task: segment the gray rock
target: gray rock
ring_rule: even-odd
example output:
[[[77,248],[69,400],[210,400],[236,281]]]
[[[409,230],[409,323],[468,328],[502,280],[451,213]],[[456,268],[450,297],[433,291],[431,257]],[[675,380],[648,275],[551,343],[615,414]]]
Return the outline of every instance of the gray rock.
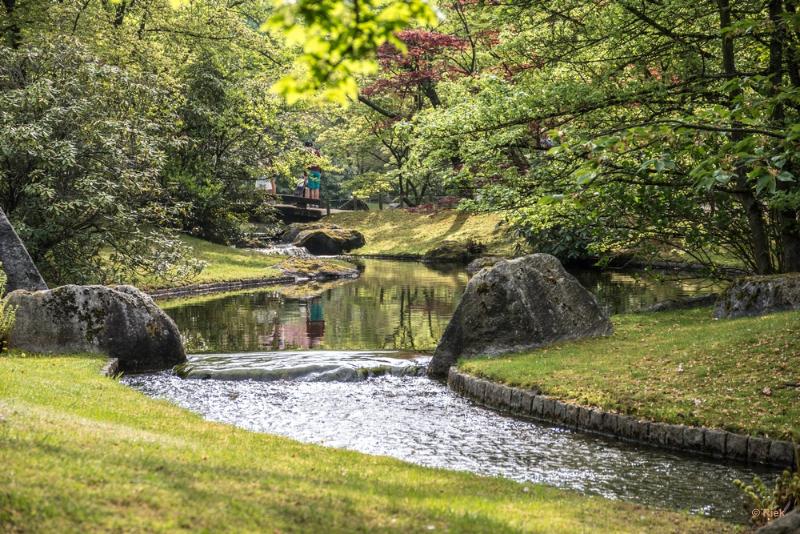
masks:
[[[727,433],[725,452],[725,458],[743,461],[747,461],[748,436],[732,433]]]
[[[567,404],[566,408],[565,419],[565,424],[570,427],[577,427],[578,421],[578,417],[579,407],[573,404]]]
[[[661,423],[651,422],[649,425],[648,442],[655,444],[662,446],[666,446],[667,434],[667,424]]]
[[[684,447],[684,426],[672,424],[666,425],[665,444],[666,447],[674,449],[680,449]]]
[[[541,395],[534,396],[531,404],[531,408],[530,412],[532,416],[537,417],[542,417],[543,406],[545,398]]]
[[[707,453],[717,457],[724,457],[726,453],[726,438],[728,433],[718,430],[707,430],[704,435],[704,448]]]
[[[118,359],[120,370],[130,372],[163,369],[187,361],[177,326],[147,295],[131,286],[85,286],[67,285],[55,289],[32,292],[19,290],[8,295],[10,303],[17,307],[15,323],[9,337],[9,347],[39,353],[100,353]]]
[[[547,254],[535,254],[524,257],[500,262],[490,269],[484,269],[471,279],[457,308],[443,335],[428,369],[429,376],[445,377],[449,368],[458,358],[497,354],[534,348],[563,340],[610,334],[612,330],[611,322],[592,294],[567,272],[556,258]]]
[[[467,264],[480,254],[485,250],[485,245],[471,240],[463,242],[457,241],[445,241],[436,247],[430,250],[423,255],[422,261],[429,263],[450,263]]]
[[[491,256],[485,256],[476,259],[470,262],[466,268],[467,272],[471,275],[475,274],[484,268],[491,267],[503,260],[503,257]]]
[[[767,461],[771,440],[768,439],[755,437],[751,436],[748,441],[748,461],[752,463],[764,463]]]
[[[684,446],[688,449],[696,451],[702,451],[704,447],[704,429],[695,427],[685,427],[683,436]]]
[[[756,531],[757,534],[796,534],[800,533],[800,509],[796,509],[780,518],[771,521]]]
[[[748,277],[737,280],[725,291],[717,302],[714,312],[714,318],[734,318],[748,316],[757,316],[780,311],[800,309],[800,273],[792,274]]]
[[[345,253],[365,245],[364,235],[355,230],[342,228],[336,225],[321,223],[313,223],[311,224],[291,224],[282,237],[283,241],[297,246],[306,248],[311,254],[320,255],[335,255]]]
[[[6,291],[24,290],[35,291],[48,289],[45,283],[22,242],[19,238],[10,222],[0,208],[0,263],[7,276]]]
[[[647,313],[668,311],[695,308],[713,305],[720,296],[713,292],[712,294],[690,297],[682,299],[675,299],[662,301],[645,308],[640,311]]]
[[[619,415],[611,413],[606,413],[603,419],[603,423],[601,431],[607,434],[612,435],[616,435],[618,431]]]
[[[778,441],[776,440],[771,443],[768,455],[768,461],[770,464],[784,467],[791,467],[800,462],[800,458],[795,459],[795,448],[793,443],[786,441]]]

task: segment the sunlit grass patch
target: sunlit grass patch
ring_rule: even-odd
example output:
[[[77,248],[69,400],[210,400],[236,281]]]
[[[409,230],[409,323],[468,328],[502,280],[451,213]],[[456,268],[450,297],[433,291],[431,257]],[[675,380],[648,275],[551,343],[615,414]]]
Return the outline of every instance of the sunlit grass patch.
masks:
[[[506,236],[507,227],[503,225],[499,215],[489,214],[473,214],[452,210],[443,210],[432,214],[414,213],[403,210],[384,210],[380,211],[339,213],[326,217],[326,221],[363,232],[367,245],[354,251],[355,254],[376,254],[421,256],[446,240],[463,241],[475,240],[487,246],[486,255],[511,255],[513,251],[510,239]]]
[[[699,425],[776,438],[800,438],[800,312],[778,313],[762,317],[731,320],[712,320],[709,308],[685,311],[614,316],[615,333],[610,337],[563,343],[550,347],[505,357],[462,361],[459,366],[467,372],[513,385],[539,388],[545,393],[566,400],[664,422]]]

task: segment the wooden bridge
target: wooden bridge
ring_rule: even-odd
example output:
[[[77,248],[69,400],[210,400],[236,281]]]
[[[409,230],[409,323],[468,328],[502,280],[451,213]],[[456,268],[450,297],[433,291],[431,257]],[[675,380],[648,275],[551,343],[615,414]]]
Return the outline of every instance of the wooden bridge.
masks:
[[[323,216],[343,211],[336,209],[331,209],[329,202],[323,199],[319,200],[314,200],[299,196],[284,194],[278,194],[278,203],[273,205],[276,209],[280,217],[283,221],[288,223],[295,222],[311,222],[320,220]]]

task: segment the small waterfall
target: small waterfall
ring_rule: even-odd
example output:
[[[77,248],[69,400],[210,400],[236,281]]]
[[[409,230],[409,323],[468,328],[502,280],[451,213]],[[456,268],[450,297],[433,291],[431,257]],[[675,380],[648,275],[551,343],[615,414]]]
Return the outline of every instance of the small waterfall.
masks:
[[[267,255],[275,255],[297,257],[301,257],[303,258],[312,256],[305,247],[300,247],[290,244],[277,244],[264,248],[258,248],[252,249],[253,251]]]

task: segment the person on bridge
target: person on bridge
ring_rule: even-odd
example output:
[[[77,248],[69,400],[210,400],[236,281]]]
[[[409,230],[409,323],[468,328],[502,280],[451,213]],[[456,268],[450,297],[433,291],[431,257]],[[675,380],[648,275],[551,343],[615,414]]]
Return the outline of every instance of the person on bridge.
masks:
[[[316,162],[308,167],[308,183],[307,187],[309,192],[308,199],[316,200],[319,205],[321,182],[321,168]],[[316,148],[313,145],[309,140],[305,144],[306,149],[314,156],[318,158],[321,157],[320,151]]]

